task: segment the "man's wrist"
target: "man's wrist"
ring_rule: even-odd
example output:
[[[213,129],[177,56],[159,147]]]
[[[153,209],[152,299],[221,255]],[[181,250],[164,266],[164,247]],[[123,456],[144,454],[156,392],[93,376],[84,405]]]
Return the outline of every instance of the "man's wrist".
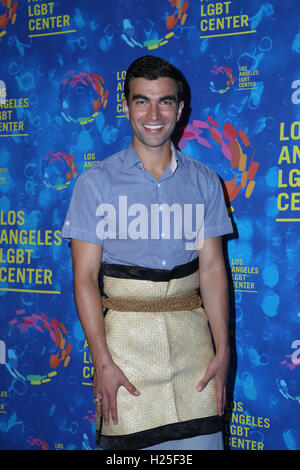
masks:
[[[93,362],[95,369],[104,369],[110,364],[114,361],[109,353],[104,353],[102,354],[97,356],[96,360],[93,361]]]
[[[229,342],[223,342],[225,343],[221,343],[215,346],[216,350],[216,354],[219,355],[225,355],[229,354],[230,350]]]

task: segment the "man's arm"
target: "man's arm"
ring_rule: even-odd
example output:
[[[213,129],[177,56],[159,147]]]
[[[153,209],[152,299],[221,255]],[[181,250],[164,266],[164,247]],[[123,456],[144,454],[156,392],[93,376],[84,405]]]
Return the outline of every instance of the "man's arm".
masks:
[[[226,395],[226,382],[229,364],[229,347],[228,324],[229,315],[228,310],[228,283],[222,248],[222,237],[217,237],[204,240],[204,244],[202,249],[198,251],[199,255],[199,265],[200,289],[205,311],[207,315],[213,338],[216,350],[216,355],[209,365],[204,376],[197,386],[197,390],[202,390],[213,377],[215,381],[217,396],[218,414],[222,415],[224,411]]]
[[[93,386],[94,396],[102,399],[102,405],[95,405],[99,415],[103,415],[105,422],[109,423],[110,414],[116,425],[118,419],[117,414],[117,405],[116,398],[119,387],[124,386],[132,395],[138,395],[139,393],[134,386],[130,383],[121,370],[113,361],[106,343],[104,321],[102,304],[98,281],[98,276],[101,265],[102,253],[102,247],[99,245],[72,239],[71,244],[72,257],[74,281],[74,293],[77,311],[88,343],[92,361],[95,370],[93,381]]]

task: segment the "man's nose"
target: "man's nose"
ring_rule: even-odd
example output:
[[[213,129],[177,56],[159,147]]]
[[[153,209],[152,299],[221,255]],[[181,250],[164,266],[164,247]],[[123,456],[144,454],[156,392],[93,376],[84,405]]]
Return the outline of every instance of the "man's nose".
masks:
[[[156,103],[150,103],[149,112],[149,118],[154,121],[158,120],[160,112],[159,109],[159,105]]]

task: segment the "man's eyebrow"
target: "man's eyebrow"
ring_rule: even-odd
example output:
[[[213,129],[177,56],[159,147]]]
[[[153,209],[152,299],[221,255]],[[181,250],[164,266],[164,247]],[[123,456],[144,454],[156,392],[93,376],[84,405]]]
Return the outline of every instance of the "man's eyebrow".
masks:
[[[171,101],[175,101],[176,103],[177,99],[175,95],[167,95],[162,97],[161,96],[160,101],[164,101],[168,100]]]
[[[149,98],[141,94],[135,94],[134,96],[133,94],[132,100],[139,100],[137,99],[149,100]]]
[[[160,97],[159,99],[160,103],[162,101],[164,101],[168,100],[177,102],[177,99],[175,95],[165,95],[167,96]],[[133,94],[132,100],[136,100],[141,99],[148,101],[149,101],[149,98],[147,96],[140,94],[135,94],[134,96]]]

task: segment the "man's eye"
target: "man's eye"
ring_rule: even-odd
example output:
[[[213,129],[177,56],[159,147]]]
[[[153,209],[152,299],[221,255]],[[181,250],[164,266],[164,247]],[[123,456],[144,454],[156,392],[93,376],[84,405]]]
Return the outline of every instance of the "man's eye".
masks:
[[[161,102],[163,104],[161,105],[167,106],[171,106],[172,105],[172,101],[168,100],[165,100]]]
[[[145,100],[138,100],[137,99],[136,104],[140,106],[145,104]]]

